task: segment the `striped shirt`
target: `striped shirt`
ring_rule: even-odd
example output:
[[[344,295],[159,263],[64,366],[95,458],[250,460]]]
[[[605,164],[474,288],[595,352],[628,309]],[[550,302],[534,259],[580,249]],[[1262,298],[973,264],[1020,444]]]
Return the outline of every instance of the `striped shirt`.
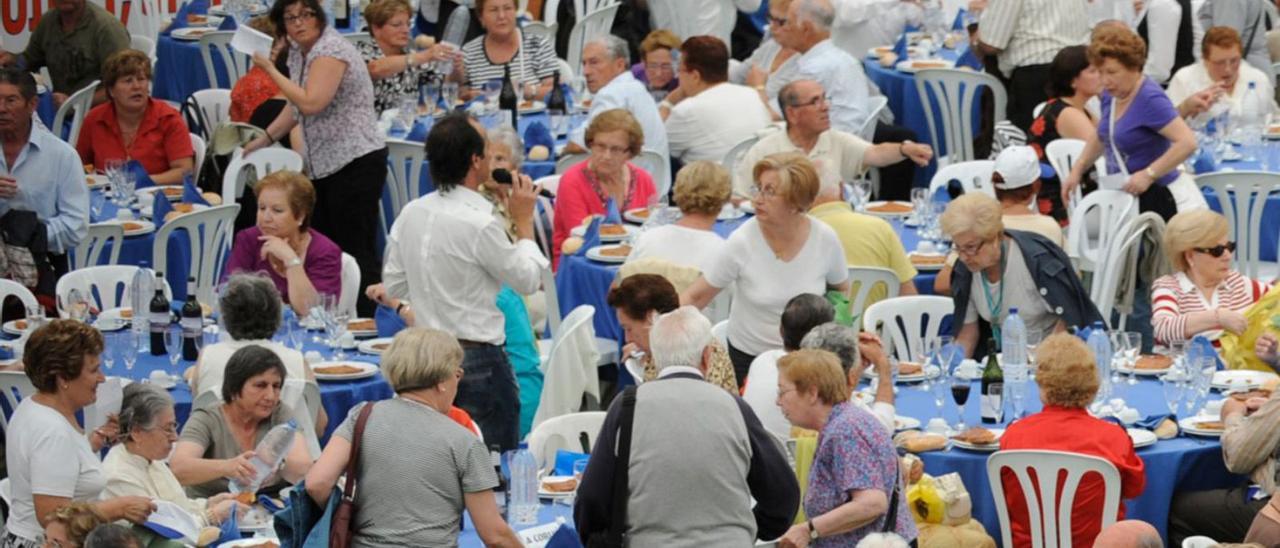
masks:
[[[521,46],[508,63],[496,63],[489,58],[484,46],[486,35],[482,35],[468,42],[462,48],[467,86],[480,89],[486,81],[504,78],[504,66],[509,64],[511,68],[513,83],[536,81],[552,76],[557,70],[555,53],[551,43],[543,37],[531,34],[522,33]]]
[[[1189,313],[1220,309],[1240,311],[1253,304],[1271,288],[1269,284],[1249,279],[1236,271],[1231,271],[1208,300],[1185,273],[1180,272],[1157,279],[1152,286],[1153,315],[1152,320],[1154,336],[1157,341],[1165,344],[1184,341],[1195,335],[1186,333],[1186,318]]]
[[[1090,30],[1086,0],[992,0],[982,14],[980,25],[982,42],[1001,50],[998,61],[1000,71],[1009,77],[1015,68],[1050,63],[1059,50],[1069,46],[1086,44]]]

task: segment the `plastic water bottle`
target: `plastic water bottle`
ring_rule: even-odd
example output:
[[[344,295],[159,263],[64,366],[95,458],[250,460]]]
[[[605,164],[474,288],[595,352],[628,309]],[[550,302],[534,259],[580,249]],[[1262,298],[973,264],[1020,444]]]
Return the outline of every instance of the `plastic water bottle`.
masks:
[[[146,312],[149,306],[150,298],[154,291],[154,274],[148,268],[140,267],[134,274],[130,287],[130,305],[132,309],[131,329],[135,335],[135,340],[141,340],[149,331],[149,318]]]
[[[521,448],[517,451],[510,465],[511,471],[511,483],[507,502],[512,523],[519,525],[531,525],[536,523],[539,506],[538,495],[538,468],[535,457],[528,449]]]
[[[1254,157],[1261,145],[1262,135],[1265,128],[1266,121],[1269,110],[1267,106],[1269,99],[1264,99],[1256,86],[1256,82],[1249,82],[1246,90],[1240,101],[1239,120],[1239,126],[1241,130],[1241,142],[1245,147],[1245,155],[1250,158]]]
[[[1110,382],[1110,368],[1112,357],[1112,352],[1109,335],[1102,321],[1096,321],[1092,326],[1087,341],[1088,345],[1094,354],[1097,371],[1100,380],[1099,395],[1104,401],[1109,395],[1111,389]]]
[[[1013,412],[1011,419],[1017,419],[1021,413],[1026,381],[1028,376],[1029,362],[1027,352],[1027,337],[1025,324],[1018,314],[1018,308],[1012,307],[1001,327],[1004,386],[1008,396],[1006,400],[1012,404]]]
[[[256,447],[251,461],[256,471],[255,475],[251,483],[245,484],[233,479],[230,483],[230,489],[232,493],[247,492],[256,492],[272,472],[276,470],[289,451],[295,441],[298,428],[296,421],[291,420],[286,423],[277,425],[270,430]]]

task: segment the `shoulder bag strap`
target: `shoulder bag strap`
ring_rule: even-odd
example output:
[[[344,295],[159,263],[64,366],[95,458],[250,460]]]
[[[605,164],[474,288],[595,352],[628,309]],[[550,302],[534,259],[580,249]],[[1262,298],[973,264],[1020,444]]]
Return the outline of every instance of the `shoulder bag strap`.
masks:
[[[622,394],[622,414],[620,418],[620,428],[618,442],[618,450],[615,467],[613,490],[613,500],[609,534],[610,546],[624,547],[626,524],[629,478],[629,461],[636,400],[636,387],[630,387]]]
[[[357,479],[357,466],[359,458],[362,437],[368,419],[375,404],[370,402],[363,407],[358,415],[353,434],[349,459],[345,470],[346,480],[343,491],[343,501],[354,502]]]
[[[1116,147],[1116,110],[1118,99],[1114,96],[1112,96],[1108,120],[1109,128],[1108,143],[1113,153],[1121,173],[1127,178],[1130,176],[1126,163],[1125,158]],[[1134,93],[1138,92],[1135,89]]]
[[[889,501],[889,506],[884,527],[881,532],[892,533],[896,532],[896,523],[898,511],[898,502],[901,489],[900,483],[901,462],[895,450],[894,457],[894,468],[895,472],[892,492]]]

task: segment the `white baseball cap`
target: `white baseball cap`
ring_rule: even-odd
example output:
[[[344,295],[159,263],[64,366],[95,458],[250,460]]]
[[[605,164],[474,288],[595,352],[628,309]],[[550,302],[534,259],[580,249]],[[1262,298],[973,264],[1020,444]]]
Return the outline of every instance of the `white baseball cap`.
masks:
[[[1012,190],[1029,186],[1041,177],[1041,166],[1036,152],[1030,146],[1011,146],[1002,150],[997,157],[994,166],[994,172],[999,174],[1004,181],[1000,183],[993,182],[994,188],[1001,190]]]

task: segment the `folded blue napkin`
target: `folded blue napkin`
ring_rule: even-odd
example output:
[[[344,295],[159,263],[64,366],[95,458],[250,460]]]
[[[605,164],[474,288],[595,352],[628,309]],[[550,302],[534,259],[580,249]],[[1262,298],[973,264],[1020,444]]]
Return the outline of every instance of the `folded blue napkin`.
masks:
[[[187,17],[192,11],[192,6],[193,2],[182,4],[175,14],[169,26],[160,32],[161,35],[169,35],[172,31],[187,27]],[[134,4],[135,9],[142,4]]]
[[[908,41],[907,34],[905,31],[895,44],[892,50],[899,60],[904,60],[908,59]]]
[[[1207,147],[1203,147],[1199,151],[1193,162],[1193,168],[1196,173],[1208,173],[1218,170],[1214,161],[1212,152]]]
[[[1173,414],[1154,414],[1142,418],[1131,425],[1127,425],[1114,416],[1107,417],[1102,420],[1114,423],[1126,428],[1139,428],[1149,430],[1153,430],[1159,426],[1164,420],[1168,419],[1177,420]]]
[[[561,449],[557,451],[554,469],[554,475],[563,476],[573,475],[573,467],[576,462],[583,460],[588,459],[589,455],[585,453],[574,452]]]
[[[406,324],[401,317],[399,317],[393,309],[384,305],[379,305],[375,311],[374,317],[378,337],[392,337],[397,333],[405,328]]]
[[[566,524],[562,524],[553,536],[545,543],[545,548],[583,548],[576,530]]]
[[[599,231],[602,220],[600,217],[594,217],[585,231],[583,235],[583,244],[575,255],[584,256],[589,249],[596,247],[600,245]]]
[[[412,127],[404,138],[406,140],[418,142],[425,142],[431,126],[427,124],[432,120],[428,118],[417,118]]]
[[[1220,370],[1224,369],[1224,363],[1210,340],[1206,337],[1202,335],[1197,335],[1188,342],[1185,348],[1185,357],[1195,364],[1195,360],[1210,357],[1214,359],[1214,366],[1216,370]]]
[[[622,220],[617,202],[611,197],[607,199],[605,206],[606,211],[605,214],[605,223],[612,224],[621,224]]]
[[[524,131],[523,139],[526,152],[534,146],[539,145],[545,146],[549,152],[548,161],[554,161],[555,140],[548,127],[540,121],[532,121]]]
[[[224,31],[233,31],[237,29],[237,24],[235,18],[229,15],[223,19],[217,30]]]
[[[136,160],[129,160],[126,164],[126,169],[130,171],[134,176],[136,181],[135,190],[156,186],[156,184],[152,179],[143,166]]]
[[[162,191],[153,192],[152,221],[158,228],[164,224],[166,215],[173,210],[172,204]]]
[[[956,67],[968,67],[976,71],[983,71],[983,62],[974,52],[972,48],[966,47],[956,60]]]
[[[191,178],[188,176],[184,178],[183,189],[183,196],[182,201],[186,203],[197,204],[208,206],[210,205],[200,192],[195,186]]]
[[[260,504],[268,511],[274,514],[274,513],[284,509],[285,507],[277,502],[277,500],[265,495],[259,495],[256,501]]]
[[[968,13],[964,8],[959,9],[953,22],[952,29],[957,31],[966,29],[966,21]]]

